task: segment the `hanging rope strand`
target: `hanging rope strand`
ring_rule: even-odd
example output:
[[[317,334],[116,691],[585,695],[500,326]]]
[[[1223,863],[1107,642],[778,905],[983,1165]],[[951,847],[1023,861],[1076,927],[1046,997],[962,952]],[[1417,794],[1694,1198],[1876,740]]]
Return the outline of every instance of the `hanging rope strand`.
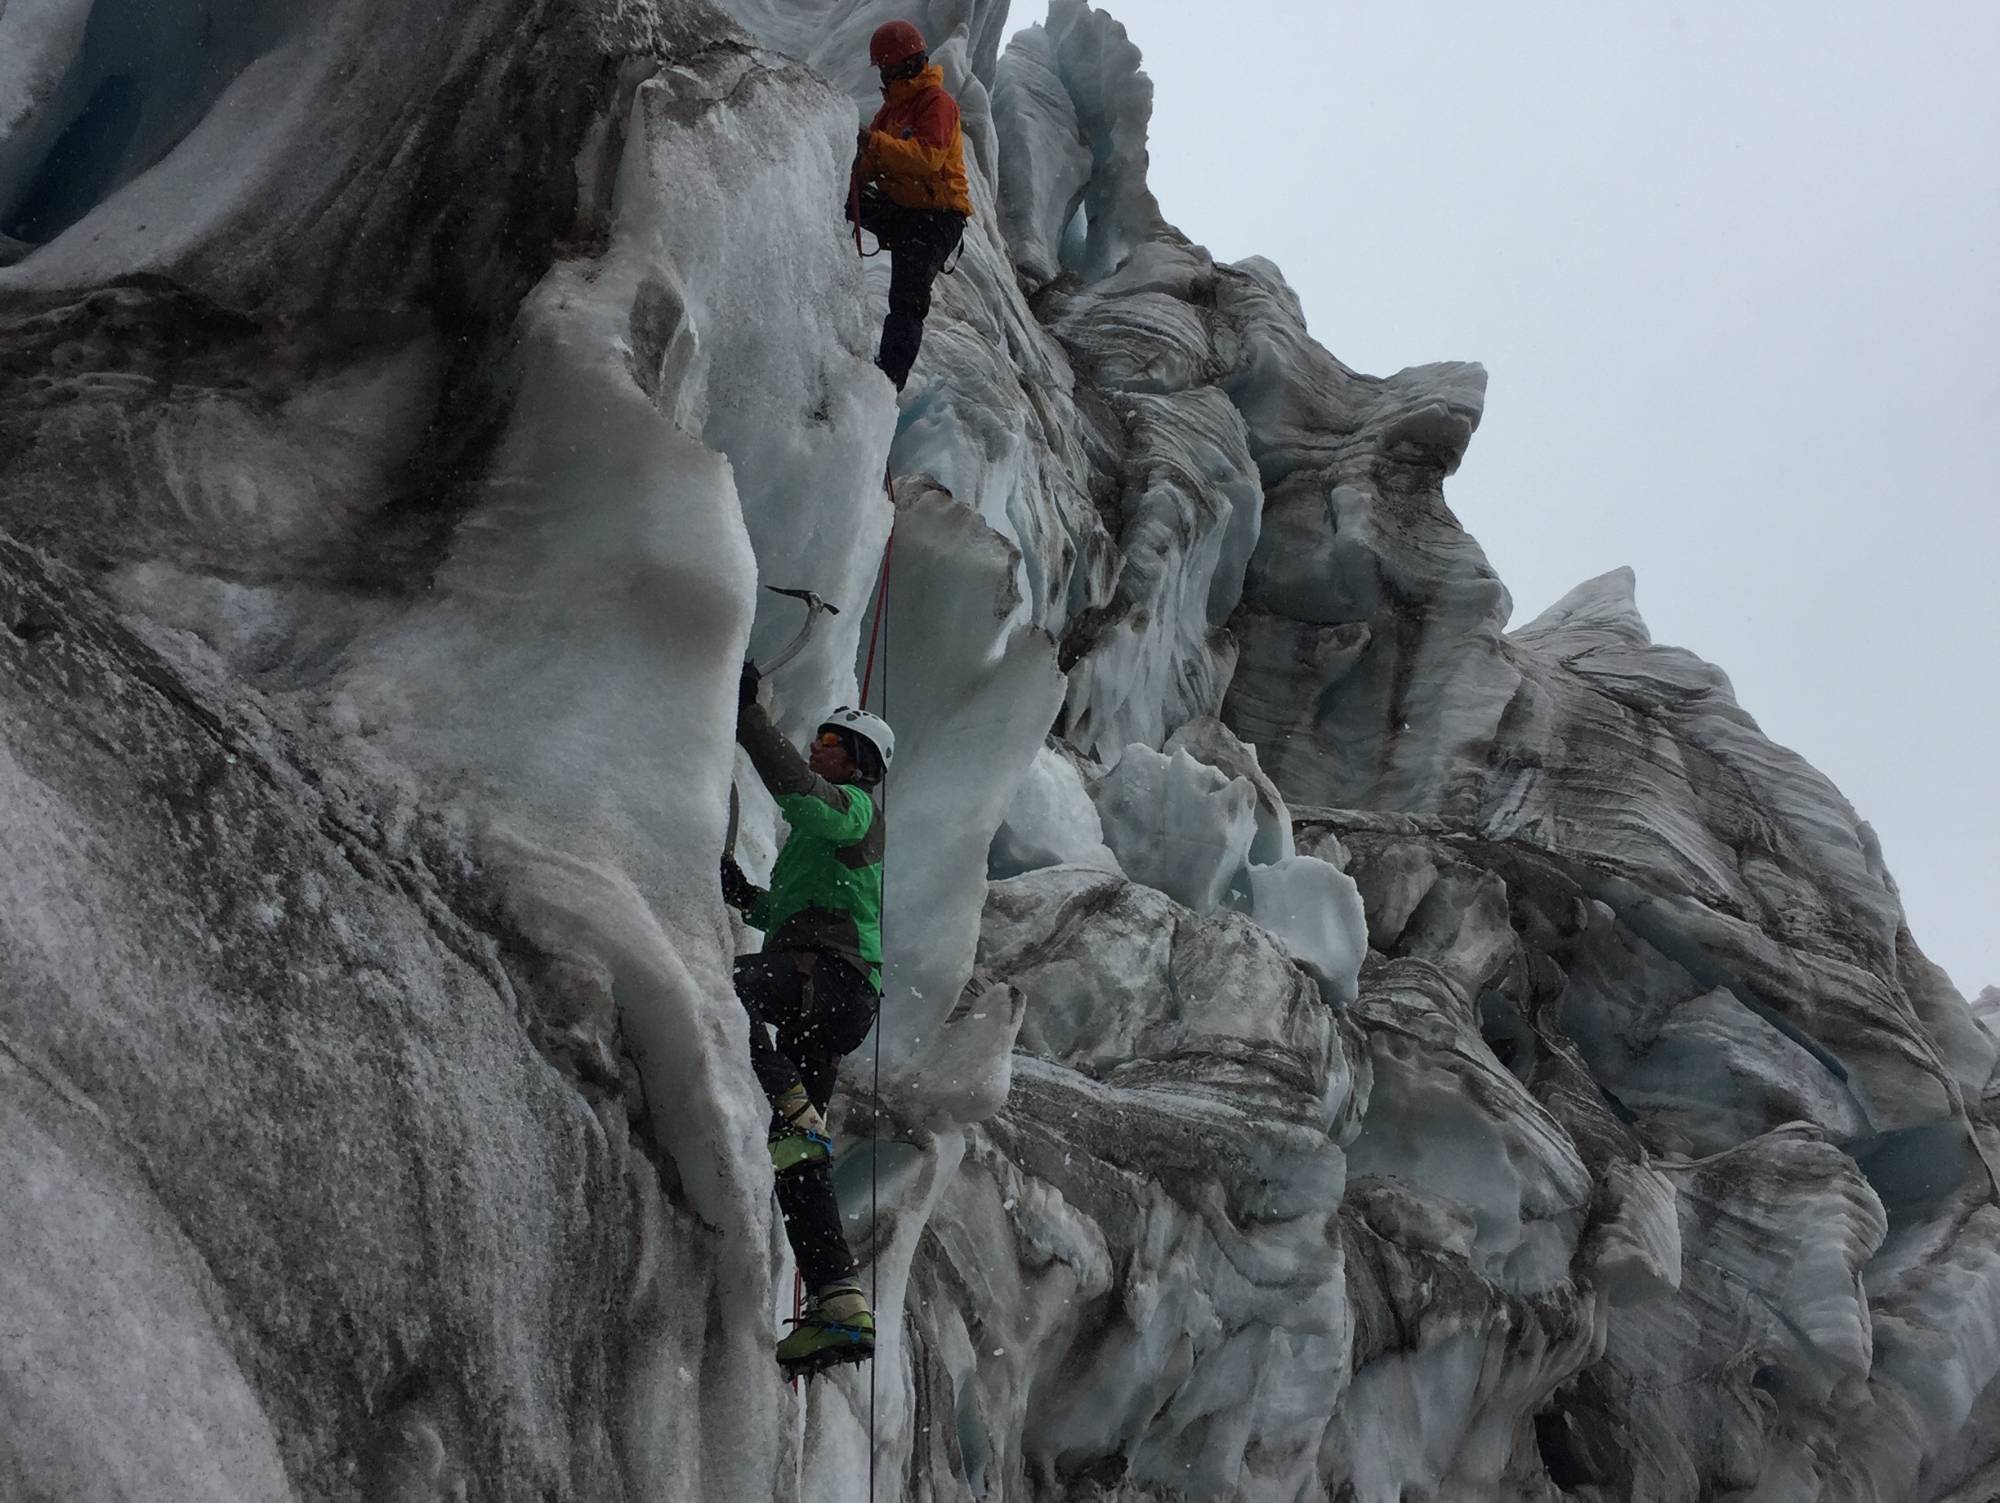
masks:
[[[883,618],[886,612],[887,588],[894,541],[894,528],[892,520],[892,528],[886,543],[883,563],[879,574],[876,595],[876,609],[871,624],[869,645],[860,692],[860,705],[863,710],[867,709],[878,644],[882,631]]]
[[[883,1015],[878,1004],[874,1046],[870,1122],[870,1304],[876,1313],[878,1333],[884,1321],[879,1299],[879,1133],[881,1042]],[[888,720],[889,653],[884,622],[889,610],[889,583],[894,534],[893,514],[894,498],[890,472],[885,467],[884,490],[892,508],[892,527],[886,545],[877,590],[869,652],[861,689],[861,709],[867,711],[878,637],[882,645],[884,684],[880,702],[882,718]],[[869,1501],[875,1503],[878,1448],[877,1443],[877,1362],[871,1359],[869,1366]],[[886,849],[885,845],[884,894],[880,918],[883,937],[883,955],[886,963],[888,926]],[[883,816],[886,822],[889,782],[883,778]]]

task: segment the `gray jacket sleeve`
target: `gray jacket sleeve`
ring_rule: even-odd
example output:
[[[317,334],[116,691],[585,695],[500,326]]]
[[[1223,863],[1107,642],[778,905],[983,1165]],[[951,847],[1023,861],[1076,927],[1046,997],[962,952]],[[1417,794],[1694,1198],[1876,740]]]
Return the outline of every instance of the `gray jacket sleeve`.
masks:
[[[849,807],[845,793],[836,785],[812,772],[807,762],[774,725],[761,705],[753,704],[739,712],[737,736],[766,788],[775,796],[800,795],[814,796],[839,811]]]

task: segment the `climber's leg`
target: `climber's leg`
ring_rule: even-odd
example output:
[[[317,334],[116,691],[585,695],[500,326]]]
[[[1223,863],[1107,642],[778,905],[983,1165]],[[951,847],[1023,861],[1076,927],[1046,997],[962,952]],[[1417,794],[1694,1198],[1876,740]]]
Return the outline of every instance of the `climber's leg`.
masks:
[[[875,236],[881,249],[891,255],[891,282],[888,312],[884,322],[876,362],[899,391],[903,389],[920,344],[922,319],[928,307],[929,277],[924,278],[920,308],[913,301],[909,285],[920,262],[928,262],[919,242],[918,212],[896,203],[873,184],[864,188],[860,197],[860,227]]]
[[[823,1113],[826,1109],[841,1059],[861,1044],[874,1024],[878,995],[864,974],[849,962],[830,954],[819,959],[810,980],[811,1005],[778,1028],[778,1049],[798,1066],[807,1098]]]
[[[871,1359],[875,1342],[875,1317],[858,1285],[850,1281],[820,1289],[810,1310],[796,1323],[795,1329],[778,1344],[776,1357],[789,1375],[811,1374],[838,1364]]]
[[[934,280],[962,238],[965,220],[954,213],[907,208],[894,203],[873,187],[862,194],[861,222],[892,255],[888,313],[885,319],[877,362],[899,391],[904,388],[920,347]]]
[[[793,1056],[770,1043],[768,1024],[777,1023],[781,1039],[811,1036],[820,955],[781,951],[739,958],[735,967],[737,990],[751,1019],[750,1034],[753,1065],[773,1107],[770,1147],[787,1234],[811,1289],[850,1278],[854,1266],[841,1233],[839,1213],[830,1178],[831,1145],[821,1113],[808,1098]]]
[[[824,1159],[810,1161],[776,1178],[778,1198],[789,1239],[806,1287],[814,1292],[851,1280],[856,1266],[843,1233],[840,1212],[832,1181],[830,1163]]]
[[[770,1026],[782,1028],[799,1013],[802,1002],[797,956],[789,952],[769,952],[739,957],[734,966],[735,991],[749,1016],[749,1056],[760,1084],[773,1103],[802,1082],[798,1065],[772,1042]]]
[[[789,1162],[780,1160],[781,1141],[795,1136],[801,1141],[787,1145],[801,1156],[825,1156],[831,1152],[820,1113],[810,1105],[795,1055],[783,1046],[784,1029],[797,1027],[803,1013],[810,1008],[810,977],[800,970],[798,953],[780,951],[738,958],[735,967],[735,988],[750,1020],[748,1039],[752,1066],[773,1108],[771,1139],[775,1167],[782,1170]],[[778,1030],[779,1043],[772,1042],[773,1026]]]
[[[933,283],[954,248],[963,229],[963,221],[956,215],[937,213],[922,216],[928,221],[901,243],[894,252],[888,310],[883,331],[879,363],[899,391],[903,388],[921,346],[924,326],[930,308]]]
[[[830,1170],[830,1143],[792,1055],[769,1041],[773,1023],[781,1040],[810,1041],[823,1104],[841,1054],[864,1037],[873,1015],[873,988],[850,966],[834,958],[780,951],[739,958],[735,970],[736,987],[749,1016],[752,1064],[773,1105],[772,1149],[780,1211],[804,1284],[814,1292],[814,1308],[779,1347],[779,1359],[789,1367],[804,1370],[872,1355],[874,1319],[854,1280],[856,1265],[845,1239]],[[838,1050],[821,1059],[819,1053],[837,1044]]]
[[[813,972],[819,960],[817,953],[780,951],[738,958],[735,969],[736,989],[750,1019],[749,1042],[753,1068],[771,1104],[773,1113],[768,1142],[774,1171],[781,1176],[807,1161],[831,1159],[832,1145],[820,1108],[808,1097],[795,1050],[786,1046],[787,1037],[798,1038],[814,1012]],[[778,1042],[772,1045],[772,1026],[777,1028]]]
[[[906,241],[893,252],[888,309],[883,326],[877,363],[900,392],[905,386],[921,345],[924,321],[930,307],[930,290],[936,269],[925,243],[914,238]]]
[[[855,1277],[856,1265],[843,1233],[829,1164],[821,1160],[777,1177],[779,1202],[804,1286],[814,1294],[811,1306],[777,1347],[776,1357],[788,1370],[810,1372],[826,1366],[869,1358],[874,1349],[875,1319]]]

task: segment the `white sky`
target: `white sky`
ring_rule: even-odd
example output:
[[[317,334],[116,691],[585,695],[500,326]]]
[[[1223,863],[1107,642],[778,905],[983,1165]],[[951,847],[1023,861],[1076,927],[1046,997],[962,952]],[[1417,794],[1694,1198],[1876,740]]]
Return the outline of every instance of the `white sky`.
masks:
[[[1269,255],[1300,293],[1315,337],[1351,366],[1379,373],[1442,358],[1480,359],[1492,377],[1484,423],[1446,496],[1512,590],[1518,624],[1585,578],[1629,562],[1655,640],[1690,647],[1723,668],[1766,732],[1827,772],[1878,831],[1920,944],[1969,994],[2000,979],[2000,217],[2000,2],[1930,0],[1424,0],[1104,0],[1143,51],[1156,88],[1151,181],[1167,217],[1222,259]],[[1039,20],[1045,7],[1027,0],[1015,22]]]

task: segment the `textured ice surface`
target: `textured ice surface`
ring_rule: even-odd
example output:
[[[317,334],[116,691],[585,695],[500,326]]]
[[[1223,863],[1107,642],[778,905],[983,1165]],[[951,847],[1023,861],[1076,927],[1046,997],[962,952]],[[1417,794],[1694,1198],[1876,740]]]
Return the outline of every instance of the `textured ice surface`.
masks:
[[[1915,946],[1872,834],[1824,777],[1762,735],[1717,669],[1649,639],[1627,570],[1606,573],[1510,634],[1506,593],[1442,496],[1482,414],[1483,372],[1457,363],[1366,377],[1314,344],[1277,267],[1220,263],[1165,224],[1144,178],[1151,86],[1121,25],[1076,0],[1013,39],[992,0],[683,3],[485,0],[448,14],[371,1],[213,11],[17,2],[0,11],[1,233],[0,443],[0,1458],[31,1496],[850,1500],[875,1494],[916,1500],[1984,1503],[2000,1478],[2000,996],[1969,1008]],[[761,871],[784,832],[731,749],[735,663],[789,638],[799,610],[761,585],[808,586],[842,608],[770,690],[792,733],[857,694],[889,529],[895,550],[870,700],[896,723],[884,1020],[836,1094],[837,1187],[883,1321],[876,1364],[788,1393],[767,1357],[789,1284],[714,873],[735,778],[745,861]],[[922,25],[962,105],[976,214],[901,405],[870,365],[887,259],[857,260],[839,212],[871,29],[898,14]]]
[[[1057,749],[1044,747],[1030,766],[988,851],[989,876],[1000,879],[1055,865],[1078,864],[1117,870],[1117,859],[1105,843],[1102,823],[1077,763]]]
[[[1214,909],[1227,896],[1245,870],[1256,831],[1254,814],[1255,790],[1245,779],[1235,779],[1179,750],[1169,756],[1134,745],[1101,784],[1097,804],[1106,839],[1126,873],[1204,914]]]

